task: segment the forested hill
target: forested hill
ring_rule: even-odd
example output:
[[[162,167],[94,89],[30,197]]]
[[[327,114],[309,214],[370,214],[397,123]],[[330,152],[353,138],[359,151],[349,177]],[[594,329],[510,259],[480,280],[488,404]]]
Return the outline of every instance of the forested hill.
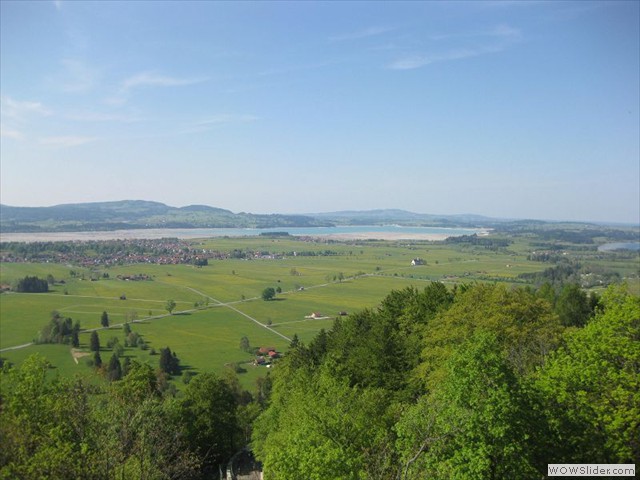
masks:
[[[56,205],[49,207],[19,207],[0,205],[0,227],[3,232],[83,231],[90,230],[105,231],[121,229],[166,228],[250,228],[327,226],[329,222],[301,215],[234,213],[228,210],[202,205],[194,205],[178,208],[156,202],[137,200],[125,200],[122,201]]]
[[[580,222],[553,222],[533,220],[509,220],[470,214],[440,215],[417,213],[396,209],[382,209],[362,211],[344,211],[321,213],[291,214],[271,214],[235,213],[229,210],[203,205],[193,205],[182,207],[174,207],[158,202],[139,200],[123,200],[123,201],[65,204],[47,207],[21,207],[0,205],[0,229],[3,233],[18,232],[62,232],[85,231],[110,231],[123,229],[178,228],[261,228],[384,225],[394,224],[406,226],[486,228],[523,233],[529,228],[546,228],[597,229],[602,226]]]
[[[106,231],[122,229],[169,228],[258,228],[281,227],[312,227],[342,225],[371,225],[398,224],[410,226],[466,227],[479,227],[500,224],[505,221],[476,215],[436,215],[415,213],[396,209],[387,209],[304,214],[269,214],[235,213],[224,209],[203,205],[193,205],[182,207],[173,207],[158,202],[138,200],[124,200],[124,201],[66,204],[47,207],[21,207],[0,205],[0,227],[3,232]]]

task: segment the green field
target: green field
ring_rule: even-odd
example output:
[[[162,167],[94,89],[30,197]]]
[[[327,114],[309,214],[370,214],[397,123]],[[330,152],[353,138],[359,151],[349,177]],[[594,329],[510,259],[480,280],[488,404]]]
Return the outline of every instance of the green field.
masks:
[[[193,242],[199,246],[224,251],[240,249],[281,254],[277,259],[237,259],[213,260],[206,266],[141,264],[122,266],[87,268],[57,264],[3,263],[0,267],[0,284],[9,285],[28,274],[44,278],[50,273],[57,281],[48,294],[3,293],[0,297],[0,350],[30,343],[48,322],[52,311],[81,322],[82,329],[98,329],[103,310],[109,313],[111,328],[99,330],[103,362],[107,362],[112,353],[104,347],[113,336],[124,342],[121,324],[133,320],[132,329],[143,337],[149,349],[126,348],[124,355],[157,365],[158,357],[149,352],[168,346],[180,357],[183,370],[223,372],[232,363],[242,363],[247,372],[240,375],[243,385],[248,386],[267,369],[251,365],[254,357],[239,348],[240,337],[247,336],[252,347],[269,346],[285,352],[290,340],[296,333],[302,341],[309,342],[321,328],[329,329],[340,312],[352,313],[367,308],[374,308],[392,290],[412,286],[421,288],[431,281],[441,281],[449,285],[479,281],[501,282],[522,285],[521,273],[540,272],[552,265],[526,259],[533,248],[526,240],[518,239],[507,248],[492,250],[475,246],[427,242],[399,242],[365,241],[349,243],[323,243],[290,239],[246,238],[240,239],[220,238]],[[19,362],[31,353],[39,352],[47,357],[61,374],[91,375],[93,371],[82,357],[76,364],[67,345],[31,345],[17,350],[3,350],[2,356],[13,362]],[[590,261],[600,268],[615,271],[638,291],[638,262],[594,255]],[[276,300],[267,302],[260,298],[265,287],[281,288]],[[150,280],[134,281],[119,280],[117,275],[146,274]],[[164,304],[171,298],[178,304],[172,315],[168,315]],[[81,334],[81,349],[88,350],[89,332]],[[416,257],[424,258],[426,265],[412,267],[409,262]],[[322,314],[320,319],[305,319],[314,312]]]

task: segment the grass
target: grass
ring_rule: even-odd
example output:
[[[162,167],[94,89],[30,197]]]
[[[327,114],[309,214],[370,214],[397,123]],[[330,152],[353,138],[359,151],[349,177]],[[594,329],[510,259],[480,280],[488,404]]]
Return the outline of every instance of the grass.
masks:
[[[0,349],[31,342],[47,323],[53,310],[79,321],[84,329],[99,328],[101,313],[107,310],[112,326],[137,317],[132,329],[144,337],[150,349],[126,348],[125,355],[157,366],[159,359],[148,352],[168,346],[177,353],[185,370],[224,372],[234,363],[244,364],[248,372],[240,374],[241,383],[248,389],[267,369],[248,365],[254,358],[239,348],[240,338],[247,335],[252,346],[271,346],[285,352],[289,342],[277,334],[290,338],[296,333],[302,341],[309,342],[321,328],[329,329],[339,312],[353,313],[366,308],[375,308],[391,290],[414,286],[421,288],[431,281],[443,281],[448,284],[478,281],[497,281],[519,284],[518,274],[542,271],[552,265],[527,260],[533,248],[526,239],[518,238],[507,250],[490,251],[480,247],[422,242],[398,242],[364,241],[352,243],[318,243],[287,239],[258,238],[218,238],[199,241],[200,246],[225,252],[236,249],[283,253],[285,258],[211,260],[209,265],[201,268],[187,265],[162,265],[144,264],[90,269],[54,264],[5,263],[0,265],[0,284],[10,284],[27,275],[36,275],[44,279],[50,273],[60,282],[47,294],[25,294],[5,293],[0,296]],[[17,364],[34,351],[45,355],[62,375],[96,376],[83,359],[76,365],[66,345],[34,345],[27,348],[2,352],[2,356]],[[588,260],[601,268],[617,271],[624,277],[632,277],[631,286],[640,292],[637,262],[604,255],[594,256]],[[124,340],[122,329],[118,326],[98,332],[104,346],[112,335]],[[283,290],[274,301],[265,302],[260,299],[262,290],[269,286]],[[122,281],[117,275],[146,274],[150,281]],[[164,304],[171,298],[178,304],[173,315],[167,315]],[[411,267],[409,262],[418,256],[428,263],[423,266]],[[321,312],[327,319],[304,319],[313,312]],[[108,362],[111,352],[105,348],[101,354],[104,363]],[[81,335],[82,348],[87,348],[88,332]],[[81,280],[92,276],[99,276],[98,281]],[[333,281],[341,273],[344,281]],[[319,255],[328,251],[334,255]]]

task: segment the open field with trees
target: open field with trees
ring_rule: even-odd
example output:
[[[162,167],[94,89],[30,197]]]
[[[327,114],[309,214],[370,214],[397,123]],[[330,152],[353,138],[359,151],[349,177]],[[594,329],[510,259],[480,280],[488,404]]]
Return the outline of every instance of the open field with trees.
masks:
[[[89,330],[97,329],[105,345],[110,337],[122,337],[122,325],[127,322],[144,340],[144,350],[135,346],[124,348],[127,356],[155,365],[157,358],[149,353],[170,346],[193,371],[224,371],[226,365],[253,361],[253,356],[237,348],[240,337],[247,336],[254,347],[270,345],[283,352],[294,335],[304,342],[310,341],[320,329],[329,329],[340,313],[351,314],[366,308],[375,308],[390,291],[412,286],[423,287],[436,280],[450,286],[479,282],[492,282],[536,287],[559,275],[544,273],[550,269],[564,269],[568,279],[579,284],[596,275],[607,283],[626,281],[632,292],[640,292],[638,276],[638,254],[634,252],[599,252],[594,248],[527,235],[493,235],[486,237],[452,239],[446,242],[402,241],[395,242],[375,241],[330,242],[284,237],[218,238],[185,242],[185,250],[215,252],[219,259],[210,259],[206,266],[142,264],[101,265],[95,253],[86,254],[98,265],[92,267],[55,263],[2,262],[0,282],[7,289],[27,277],[49,278],[49,292],[36,294],[7,292],[2,295],[0,304],[1,324],[0,348],[5,349],[33,342],[49,321],[52,311],[81,324],[80,349],[87,349]],[[55,365],[65,374],[75,373],[87,368],[84,361],[76,363],[63,345],[33,345],[21,350],[4,350],[1,355],[12,361],[20,361],[27,352],[65,350],[72,361]],[[272,301],[262,301],[263,290],[271,288],[278,292]],[[2,257],[16,259],[10,244],[3,244]],[[102,314],[108,313],[109,329],[102,326]],[[48,254],[47,244],[38,247],[38,255]],[[421,258],[424,265],[412,266],[411,260]],[[168,301],[176,303],[171,312],[167,311]],[[248,373],[240,376],[254,380],[255,376]],[[598,285],[585,285],[596,291],[602,286]],[[109,242],[111,253],[118,243]],[[64,353],[56,353],[55,358],[65,358]],[[127,248],[138,248],[127,241]],[[55,244],[48,253],[53,256]]]

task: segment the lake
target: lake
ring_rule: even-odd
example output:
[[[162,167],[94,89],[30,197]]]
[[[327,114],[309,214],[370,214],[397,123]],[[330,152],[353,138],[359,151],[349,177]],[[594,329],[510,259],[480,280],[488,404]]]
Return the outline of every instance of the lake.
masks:
[[[621,250],[640,251],[640,242],[622,242],[618,243],[610,243],[604,244],[598,247],[598,251],[608,252],[612,251]]]
[[[0,233],[0,240],[4,242],[75,241],[127,239],[147,239],[174,238],[187,239],[217,237],[238,237],[257,236],[264,233],[286,232],[293,236],[306,236],[340,240],[359,239],[406,240],[443,240],[449,237],[475,234],[484,235],[489,231],[485,229],[463,228],[412,227],[389,225],[387,226],[351,226],[329,227],[285,227],[261,229],[253,228],[206,228],[184,229],[141,229],[106,231],[18,233]]]

